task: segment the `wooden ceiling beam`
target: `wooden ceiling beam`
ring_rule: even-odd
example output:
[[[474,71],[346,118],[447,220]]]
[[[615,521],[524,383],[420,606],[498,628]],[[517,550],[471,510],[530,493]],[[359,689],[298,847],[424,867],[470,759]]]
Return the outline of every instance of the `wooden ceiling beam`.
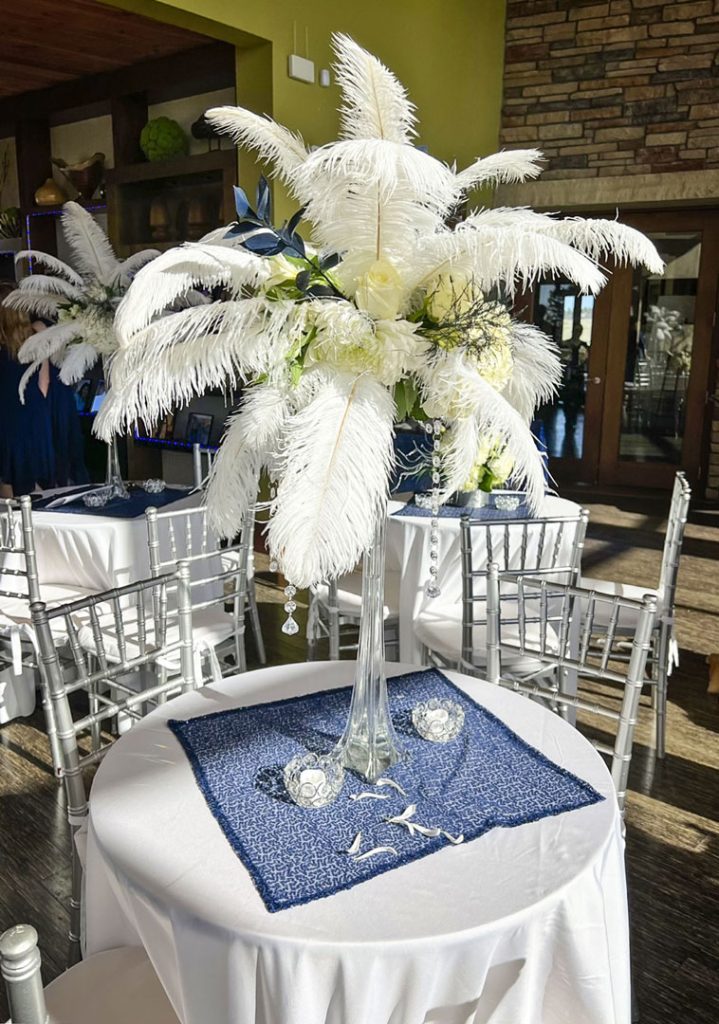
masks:
[[[0,98],[0,123],[12,123],[29,118],[46,117],[59,111],[84,107],[90,98],[95,103],[117,96],[148,92],[151,102],[212,90],[233,84],[235,79],[235,63],[234,48],[228,44],[213,42],[194,49],[152,60],[146,60],[115,70],[61,82],[46,88],[35,88],[21,94]]]

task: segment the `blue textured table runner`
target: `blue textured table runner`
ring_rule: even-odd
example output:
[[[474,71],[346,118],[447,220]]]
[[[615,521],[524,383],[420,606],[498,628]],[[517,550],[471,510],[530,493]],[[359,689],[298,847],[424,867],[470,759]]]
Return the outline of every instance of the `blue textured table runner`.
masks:
[[[508,510],[485,506],[479,507],[444,505],[440,506],[438,510],[438,518],[452,518],[459,519],[467,513],[471,519],[485,521],[501,521],[530,518],[532,514],[529,505],[522,503],[516,509]],[[418,506],[412,499],[391,515],[398,517],[432,518],[432,513],[431,509]]]
[[[344,787],[334,804],[313,811],[294,805],[284,787],[283,767],[292,757],[309,751],[329,753],[343,730],[349,707],[351,686],[167,723],[183,747],[209,807],[227,839],[248,870],[270,913],[325,897],[445,847],[446,838],[412,837],[405,828],[385,823],[382,819],[400,814],[410,802],[418,806],[413,821],[473,840],[495,827],[511,827],[595,803],[603,799],[593,787],[546,758],[434,668],[395,677],[388,681],[393,722],[410,759],[386,773],[406,790],[406,798],[392,788],[375,788],[347,771]],[[422,739],[412,727],[411,711],[418,701],[449,696],[465,709],[465,725],[459,737],[448,744],[436,744]],[[394,847],[398,855],[382,854],[357,862],[345,853],[360,830],[363,836],[361,852],[384,845]],[[386,800],[350,800],[350,795],[368,791],[389,794]]]
[[[32,506],[34,511],[45,511],[55,513],[71,513],[123,519],[137,518],[145,513],[146,509],[152,507],[161,508],[188,496],[189,490],[169,487],[159,493],[149,493],[142,488],[129,486],[130,495],[129,499],[114,498],[101,507],[89,507],[84,504],[82,496],[90,490],[86,487],[80,490],[76,499],[66,504],[48,508],[48,505],[60,495],[55,495],[35,501]]]

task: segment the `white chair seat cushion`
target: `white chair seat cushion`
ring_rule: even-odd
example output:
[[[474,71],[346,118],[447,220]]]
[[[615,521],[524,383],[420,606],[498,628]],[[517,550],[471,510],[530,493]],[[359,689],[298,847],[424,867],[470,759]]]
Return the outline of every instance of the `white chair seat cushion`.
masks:
[[[337,585],[338,606],[340,616],[359,618],[361,608],[362,574],[359,570],[339,578]],[[385,572],[384,615],[385,620],[397,618],[399,614],[400,573],[395,572]],[[327,608],[328,602],[328,587],[323,584],[316,588],[316,599]]]
[[[144,950],[138,947],[122,947],[95,955],[79,963],[61,975],[46,987],[45,994],[50,1024],[180,1024]]]
[[[218,605],[210,607],[193,612],[193,641],[196,649],[215,647],[233,635],[233,617]],[[99,617],[104,649],[108,662],[119,663],[121,659],[114,618],[110,612]],[[126,648],[125,661],[140,656],[140,646],[138,641],[136,609],[123,609]],[[87,622],[78,628],[78,640],[84,651],[93,654],[97,654],[97,646],[91,625]],[[179,626],[176,616],[172,616],[167,629],[166,644],[171,645],[179,642]],[[177,648],[162,659],[162,665],[170,670],[180,669],[180,652]],[[154,628],[151,615],[146,621],[148,645],[154,643]]]
[[[90,590],[65,584],[42,584],[41,589],[41,596],[48,609],[53,608],[59,605],[83,599],[91,594]],[[28,598],[18,597],[4,598],[0,601],[0,613],[7,618],[19,624],[27,624],[31,623],[31,617]]]
[[[646,595],[652,595],[660,599],[659,591],[650,588],[615,582],[582,577],[580,584],[581,588],[611,597],[622,597],[641,603]],[[624,607],[620,609],[618,624],[620,631],[635,631],[639,615],[638,610]],[[595,606],[594,624],[599,629],[604,629],[609,623],[611,612],[610,605],[599,601]]]
[[[422,612],[415,622],[415,634],[424,646],[448,662],[456,663],[460,661],[462,649],[462,630],[461,609],[439,606]],[[508,671],[523,675],[538,671],[542,665],[531,653],[531,649],[540,647],[540,631],[538,623],[529,623],[526,628],[526,645],[530,650],[524,655],[507,650],[501,651],[501,662],[503,675]],[[486,665],[486,625],[475,625],[473,632],[473,652],[472,663],[477,666]],[[512,645],[519,643],[519,635],[516,625],[507,624],[502,627],[502,640]],[[556,630],[548,623],[546,647],[549,651],[558,652],[559,646]],[[481,613],[477,605],[476,610],[478,617]]]

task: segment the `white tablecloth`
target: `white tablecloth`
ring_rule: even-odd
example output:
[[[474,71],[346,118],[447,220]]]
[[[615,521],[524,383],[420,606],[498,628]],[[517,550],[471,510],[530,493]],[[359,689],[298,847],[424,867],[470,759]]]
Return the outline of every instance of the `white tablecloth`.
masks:
[[[49,604],[56,604],[100,592],[148,577],[150,573],[146,516],[126,518],[39,509],[32,516],[39,579],[42,597]],[[35,705],[36,675],[31,669],[18,674],[11,666],[0,671],[0,724],[32,713]],[[30,626],[29,603],[23,599],[0,599],[0,635],[7,635],[17,623],[23,627],[25,637]],[[0,589],[3,588],[3,568],[24,567],[22,556],[0,555]],[[196,506],[202,500],[199,494],[189,494],[164,508],[170,510]],[[6,589],[26,592],[25,580],[5,575]],[[170,551],[162,549],[161,557],[170,558]]]
[[[399,661],[422,665],[422,647],[414,632],[414,623],[425,607],[434,612],[442,606],[448,606],[456,616],[461,608],[462,592],[460,518],[438,518],[439,545],[438,578],[442,596],[429,600],[423,592],[429,574],[430,558],[430,518],[392,515],[405,503],[391,500],[389,504],[386,538],[386,567],[389,572],[399,573]],[[546,496],[538,517],[556,517],[577,515],[581,507],[573,502],[553,496]],[[474,552],[478,565],[487,561],[481,531],[476,531],[475,542],[483,548]],[[569,552],[565,550],[560,553],[565,559]],[[503,527],[496,526],[497,536]]]
[[[453,672],[447,674],[538,749],[594,786],[608,798],[591,806],[511,829],[497,829],[466,845],[446,849],[330,897],[274,914],[268,913],[249,876],[212,817],[179,744],[164,722],[169,717],[186,717],[347,684],[353,675],[353,662],[296,664],[251,672],[176,699],[156,710],[116,743],[102,765],[92,787],[86,881],[87,946],[90,954],[122,944],[143,944],[183,1024],[525,1024],[628,1024],[630,1018],[628,933],[621,823],[608,773],[599,755],[578,732],[543,708],[508,691]]]

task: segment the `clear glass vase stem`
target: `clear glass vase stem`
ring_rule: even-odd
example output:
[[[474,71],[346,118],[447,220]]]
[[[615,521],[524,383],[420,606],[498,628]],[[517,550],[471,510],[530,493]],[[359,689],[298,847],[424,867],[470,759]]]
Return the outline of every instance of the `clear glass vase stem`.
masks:
[[[374,782],[404,756],[391,721],[384,665],[384,575],[385,553],[385,515],[377,526],[372,546],[363,559],[362,599],[358,655],[348,723],[336,751],[344,766],[358,773],[370,782]]]

